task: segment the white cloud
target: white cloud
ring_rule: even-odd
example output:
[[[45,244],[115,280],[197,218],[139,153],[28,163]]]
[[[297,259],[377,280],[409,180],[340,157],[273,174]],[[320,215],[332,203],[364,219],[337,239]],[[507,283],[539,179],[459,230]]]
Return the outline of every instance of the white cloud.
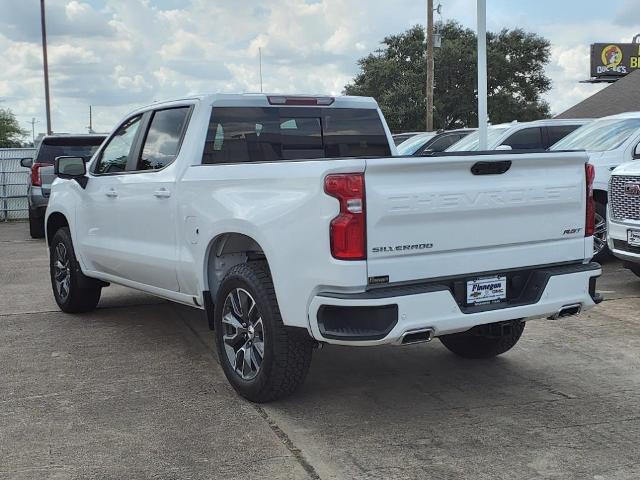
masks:
[[[109,130],[122,115],[132,108],[150,102],[197,92],[259,91],[260,86],[258,68],[258,48],[262,49],[264,90],[339,94],[357,71],[357,60],[376,48],[384,36],[400,32],[415,24],[425,22],[425,4],[414,0],[397,0],[393,2],[354,0],[243,0],[189,0],[170,2],[171,8],[161,8],[168,2],[156,0],[47,0],[50,72],[54,128],[59,131],[82,131],[87,124],[88,105],[94,105],[94,120],[99,130]],[[0,102],[14,110],[22,122],[36,116],[44,125],[42,66],[38,7],[35,1],[0,0]],[[609,24],[601,19],[588,24],[553,21],[543,25],[529,25],[526,15],[504,10],[495,12],[489,18],[489,29],[521,27],[538,32],[553,41],[552,58],[548,71],[555,88],[547,97],[555,112],[560,112],[594,91],[594,87],[577,83],[588,75],[588,46],[595,32],[607,31]],[[472,27],[476,20],[472,0],[443,0],[445,15]],[[616,35],[628,41],[632,27],[615,29]]]

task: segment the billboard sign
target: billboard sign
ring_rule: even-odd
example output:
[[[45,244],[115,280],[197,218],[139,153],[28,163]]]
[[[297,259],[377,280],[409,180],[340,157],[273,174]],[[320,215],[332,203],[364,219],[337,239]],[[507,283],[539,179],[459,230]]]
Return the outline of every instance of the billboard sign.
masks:
[[[591,45],[591,77],[617,77],[626,75],[636,69],[640,69],[640,43],[597,43]]]

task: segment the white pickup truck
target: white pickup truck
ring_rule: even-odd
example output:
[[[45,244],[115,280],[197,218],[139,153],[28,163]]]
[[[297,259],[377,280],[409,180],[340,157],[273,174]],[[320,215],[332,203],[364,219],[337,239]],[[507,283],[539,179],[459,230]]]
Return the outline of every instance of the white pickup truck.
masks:
[[[305,379],[314,346],[326,343],[355,346],[419,343],[438,337],[449,350],[466,358],[488,358],[505,352],[516,344],[528,319],[574,315],[600,301],[594,284],[602,269],[590,260],[593,249],[593,170],[583,152],[456,154],[425,158],[396,156],[391,135],[374,99],[353,97],[315,97],[247,94],[201,96],[156,104],[134,111],[124,119],[87,164],[79,157],[59,157],[46,219],[53,291],[58,304],[64,312],[81,312],[96,308],[102,288],[113,282],[205,310],[217,343],[220,362],[229,381],[242,396],[262,403],[291,393]]]

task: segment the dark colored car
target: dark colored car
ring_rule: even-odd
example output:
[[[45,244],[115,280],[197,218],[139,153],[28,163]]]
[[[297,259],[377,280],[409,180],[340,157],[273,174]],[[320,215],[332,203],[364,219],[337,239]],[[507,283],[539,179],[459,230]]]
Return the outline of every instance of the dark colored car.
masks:
[[[30,234],[32,238],[44,238],[44,218],[50,192],[50,187],[55,177],[51,169],[44,168],[53,165],[56,157],[65,156],[79,156],[89,160],[105,139],[107,135],[99,134],[70,135],[59,135],[45,136],[39,146],[33,159],[27,158],[21,160],[21,166],[31,169],[30,183],[28,189],[29,217]],[[47,170],[47,174],[42,174],[41,169]]]
[[[423,156],[444,151],[451,146],[474,131],[474,129],[458,129],[456,130],[433,132],[425,132],[415,135],[401,143],[397,148],[399,155],[406,156]]]

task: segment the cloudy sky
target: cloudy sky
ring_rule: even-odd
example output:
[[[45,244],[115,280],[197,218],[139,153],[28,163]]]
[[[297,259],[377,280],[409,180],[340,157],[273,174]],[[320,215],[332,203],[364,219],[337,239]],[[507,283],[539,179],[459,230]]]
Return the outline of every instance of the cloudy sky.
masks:
[[[122,115],[137,105],[198,92],[234,92],[259,91],[258,50],[262,48],[264,91],[310,92],[338,94],[357,71],[356,60],[374,49],[385,35],[401,32],[414,24],[423,23],[427,11],[423,0],[46,0],[53,127],[55,131],[86,131],[89,104],[94,106],[94,129],[108,132]],[[629,41],[640,29],[637,0],[487,0],[489,30],[520,27],[548,38],[552,45],[552,59],[546,71],[553,81],[553,90],[546,96],[556,114],[596,91],[600,87],[577,83],[588,76],[589,43]],[[45,123],[38,0],[0,0],[0,107],[13,109],[25,129],[33,116],[37,119],[36,131],[43,131]],[[471,28],[475,22],[475,0],[441,0],[443,19],[454,19]]]

